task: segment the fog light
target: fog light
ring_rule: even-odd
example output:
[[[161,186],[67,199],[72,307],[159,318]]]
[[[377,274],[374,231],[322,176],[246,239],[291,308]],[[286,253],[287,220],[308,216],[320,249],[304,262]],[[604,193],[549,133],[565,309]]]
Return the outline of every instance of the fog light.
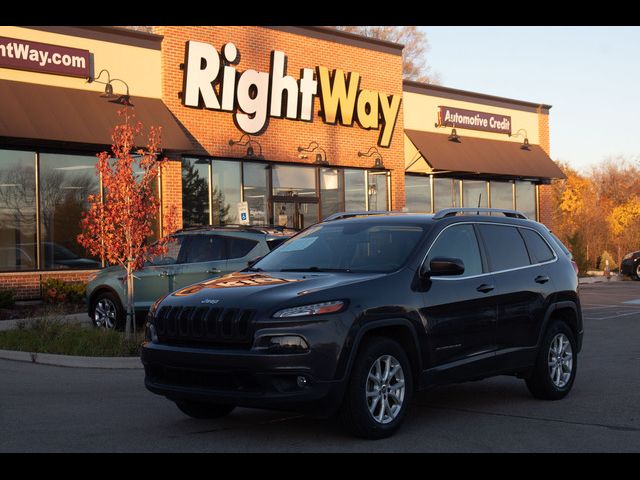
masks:
[[[307,381],[306,377],[302,376],[298,376],[297,379],[297,385],[299,388],[303,388],[307,385]]]
[[[309,347],[305,339],[297,335],[279,335],[275,336],[262,336],[257,339],[254,348],[257,350],[265,350],[269,353],[302,353],[308,351]]]

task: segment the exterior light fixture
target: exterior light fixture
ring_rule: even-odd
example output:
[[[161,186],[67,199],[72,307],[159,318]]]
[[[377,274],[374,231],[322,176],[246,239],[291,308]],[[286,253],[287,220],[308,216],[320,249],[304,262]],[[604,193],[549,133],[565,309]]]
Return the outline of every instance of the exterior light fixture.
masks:
[[[245,158],[264,159],[262,152],[261,144],[257,141],[253,139],[247,134],[243,134],[238,141],[231,139],[228,142],[229,146],[235,146],[233,145],[243,146],[247,146]],[[254,148],[250,144],[256,144],[259,148],[259,152],[256,156]],[[243,138],[247,138],[243,143]]]
[[[358,157],[371,157],[375,155],[375,159],[374,163],[373,170],[386,170],[384,165],[382,156],[375,146],[370,148],[366,153],[359,151],[357,153]]]
[[[455,128],[452,128],[451,134],[449,135],[448,140],[452,142],[459,143],[461,143],[461,141],[457,134],[457,132]]]
[[[109,71],[105,69],[102,69],[96,78],[89,77],[86,83],[91,83],[96,82],[105,85],[104,93],[99,96],[102,98],[106,98],[112,103],[128,106],[135,106],[131,103],[128,84],[122,80],[117,78],[111,79]],[[126,87],[126,94],[117,96],[114,92],[112,83],[117,81],[120,82]],[[99,80],[103,73],[106,73],[107,79],[106,81]]]
[[[521,128],[514,134],[509,134],[510,138],[512,136],[518,137],[516,136],[524,136],[524,140],[522,146],[521,144],[520,149],[528,151],[530,150],[530,144],[528,139],[528,135],[526,130]],[[525,132],[523,133],[520,132]]]
[[[318,150],[315,156],[315,164],[328,166],[329,164],[327,157],[326,151],[315,141],[311,141],[307,147],[298,146],[296,150],[300,153],[299,158],[308,158],[308,156],[301,153],[302,152],[306,152],[311,153]]]

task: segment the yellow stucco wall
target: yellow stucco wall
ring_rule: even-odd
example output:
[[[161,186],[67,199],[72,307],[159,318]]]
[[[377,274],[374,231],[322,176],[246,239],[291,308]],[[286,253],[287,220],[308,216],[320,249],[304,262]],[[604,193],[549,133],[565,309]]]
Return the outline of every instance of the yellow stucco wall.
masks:
[[[93,56],[93,67],[94,75],[98,74],[101,69],[107,69],[110,73],[112,79],[117,78],[124,80],[128,84],[130,96],[161,98],[161,51],[157,50],[49,32],[21,27],[7,26],[0,26],[0,36],[33,41],[88,50]],[[52,74],[31,72],[4,68],[0,68],[0,79],[95,91],[104,92],[104,85],[96,83],[88,84],[85,79]],[[125,93],[125,87],[119,82],[113,82],[114,92],[120,94]],[[102,80],[107,77],[103,73]]]

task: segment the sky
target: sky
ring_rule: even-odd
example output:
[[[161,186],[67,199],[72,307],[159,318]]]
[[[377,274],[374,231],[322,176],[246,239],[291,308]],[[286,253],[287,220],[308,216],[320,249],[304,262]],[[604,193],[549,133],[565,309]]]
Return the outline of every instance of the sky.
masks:
[[[521,100],[552,105],[550,112],[551,159],[562,161],[583,172],[607,158],[622,155],[632,161],[640,162],[640,27],[538,27],[530,26],[520,27],[422,26],[431,47],[426,56],[431,69],[440,74],[440,84],[444,86]]]

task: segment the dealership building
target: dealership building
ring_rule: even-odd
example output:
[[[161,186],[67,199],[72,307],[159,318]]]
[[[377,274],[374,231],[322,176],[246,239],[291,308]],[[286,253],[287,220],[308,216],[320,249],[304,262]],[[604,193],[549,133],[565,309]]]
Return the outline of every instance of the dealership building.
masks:
[[[546,224],[551,224],[550,181],[564,176],[549,156],[549,105],[528,102],[402,80],[402,45],[339,32],[327,27],[187,26],[154,27],[153,35],[114,27],[1,27],[0,32],[0,249],[0,289],[12,289],[18,298],[38,298],[41,280],[51,278],[80,282],[104,264],[101,258],[92,258],[75,242],[88,194],[100,193],[101,183],[95,169],[96,153],[110,148],[112,130],[125,103],[145,126],[162,126],[162,152],[169,160],[162,169],[157,186],[162,206],[156,231],[162,233],[173,206],[183,213],[177,222],[184,227],[235,223],[274,224],[303,228],[339,211],[380,210],[430,212],[453,206],[515,208]]]

